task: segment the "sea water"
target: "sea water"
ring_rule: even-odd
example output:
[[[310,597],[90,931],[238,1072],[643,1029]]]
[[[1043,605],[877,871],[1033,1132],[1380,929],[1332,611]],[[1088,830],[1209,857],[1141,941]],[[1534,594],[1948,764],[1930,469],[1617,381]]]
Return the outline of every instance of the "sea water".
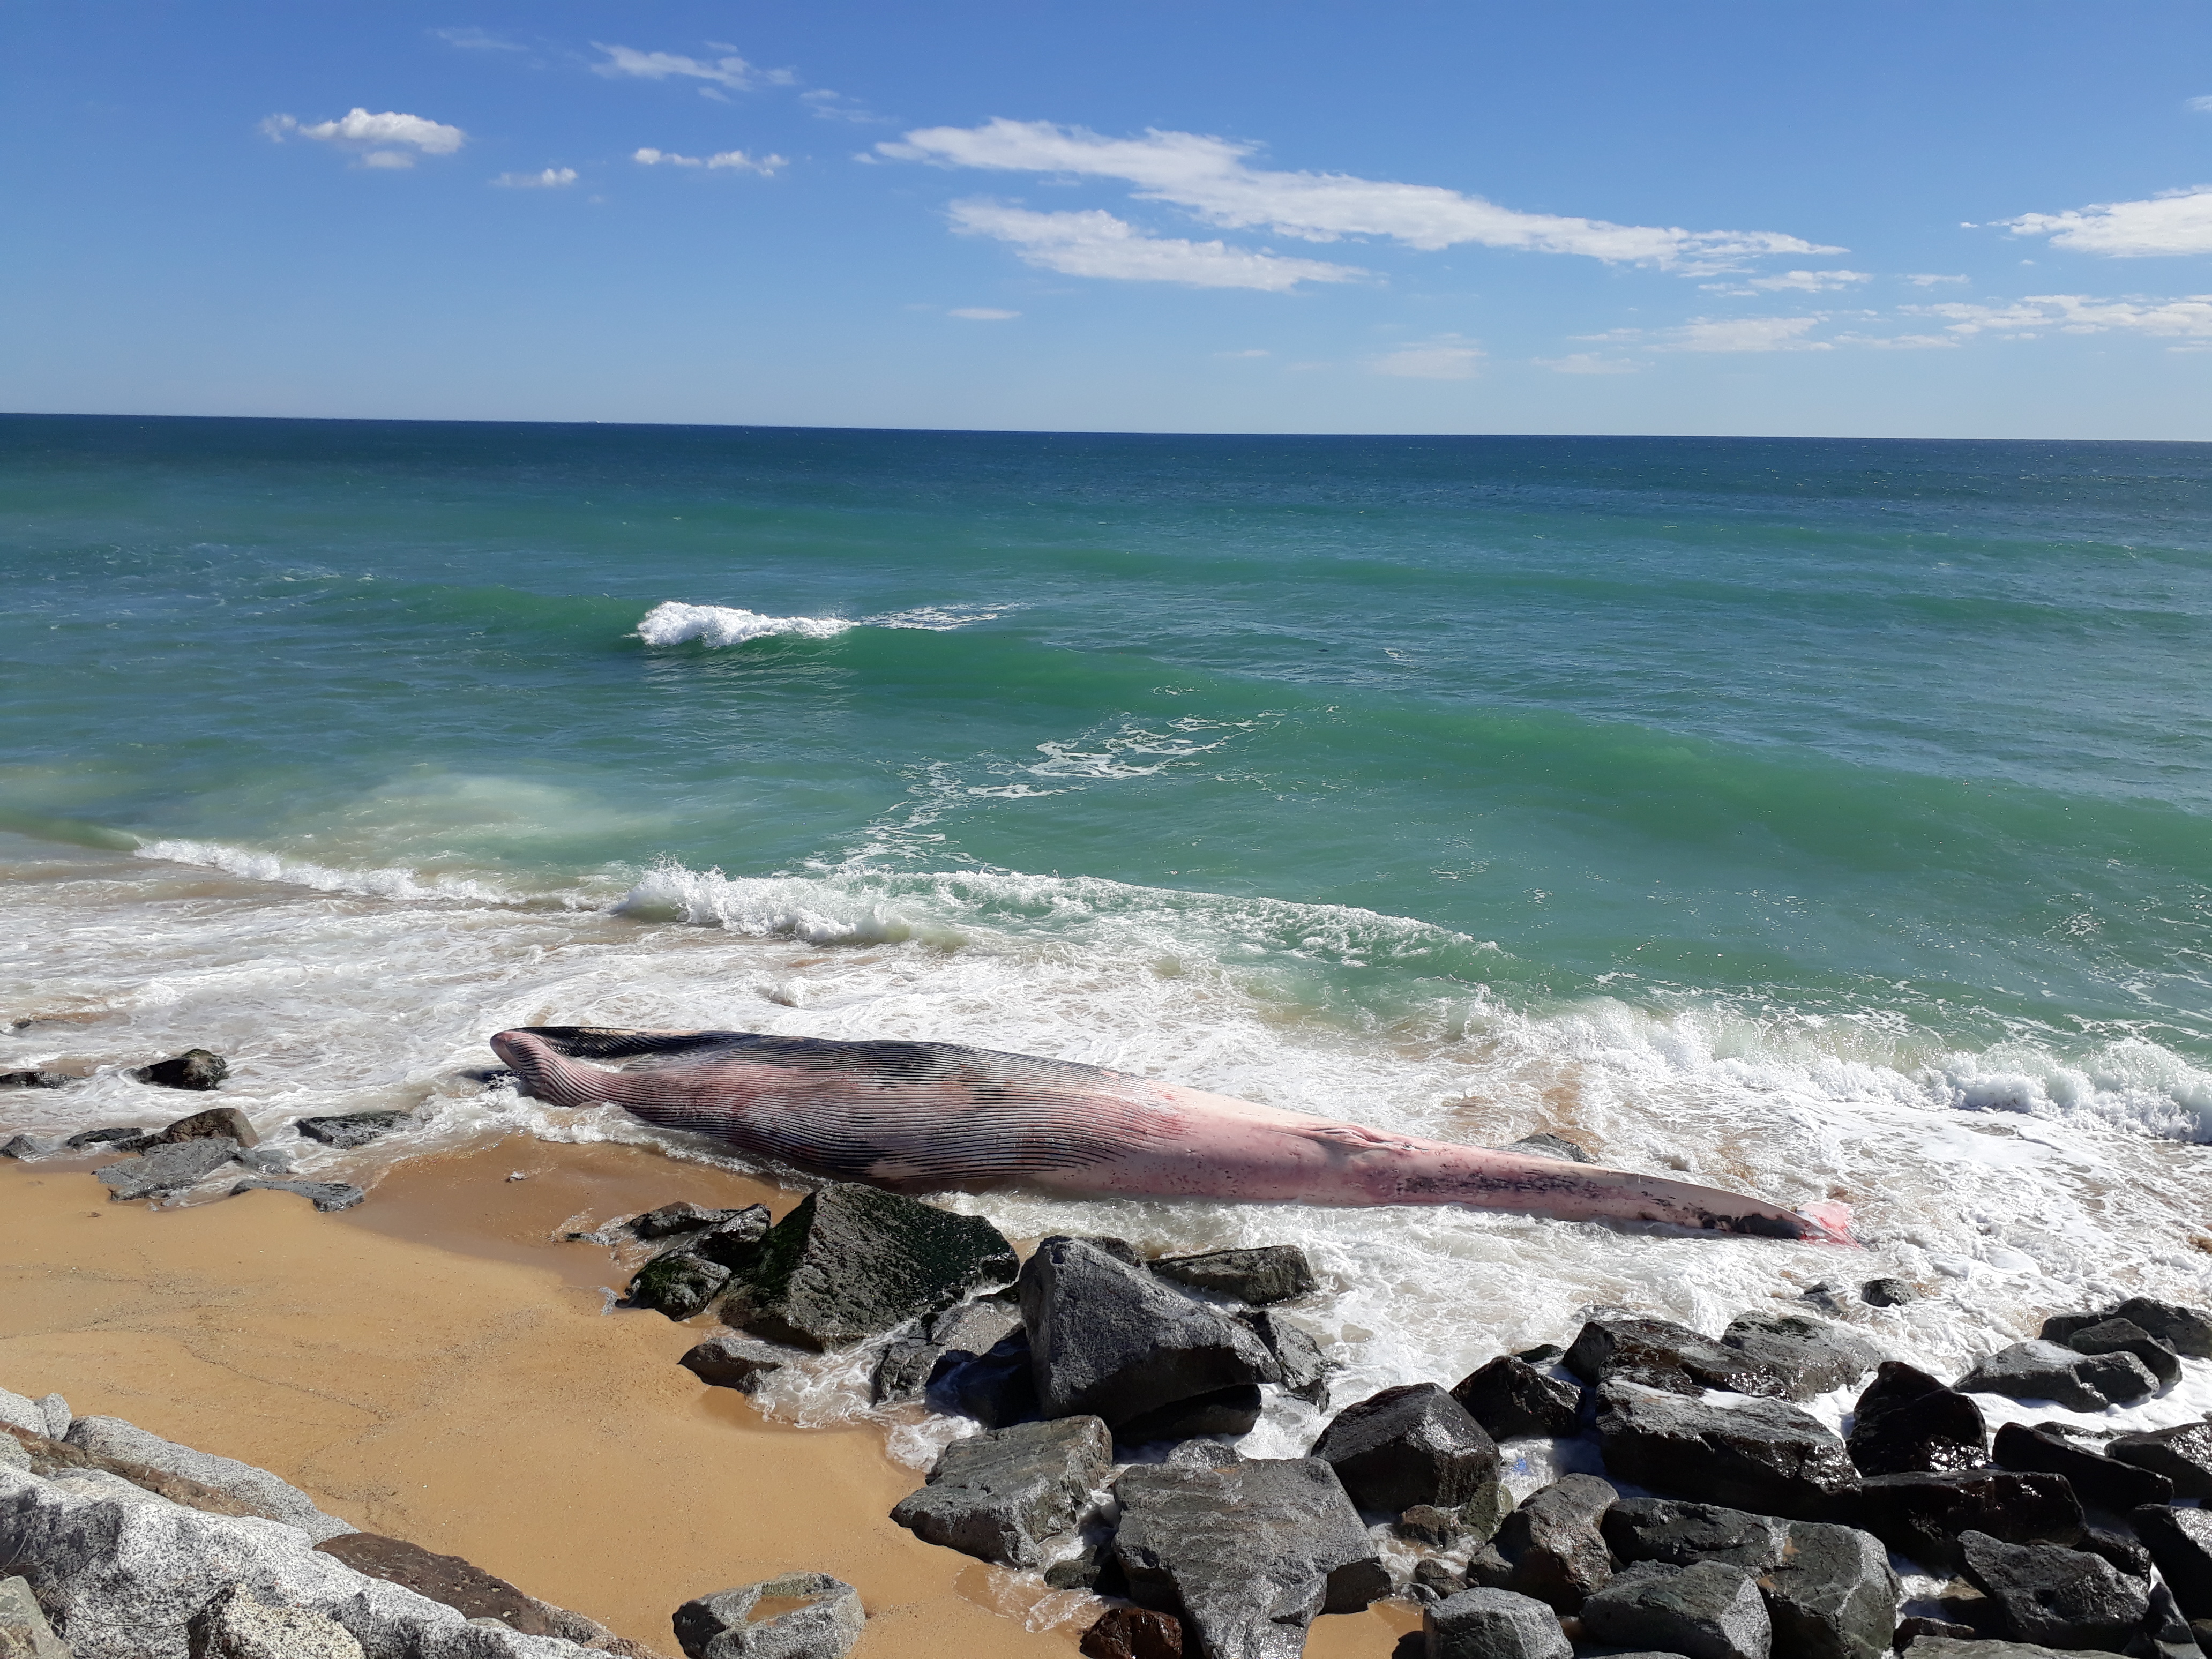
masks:
[[[124,1068],[196,1044],[231,1057],[225,1093],[313,1176],[372,1182],[394,1159],[517,1131],[738,1161],[608,1111],[561,1112],[482,1082],[491,1031],[571,1023],[941,1040],[1091,1063],[1381,1127],[1493,1146],[1547,1129],[1625,1165],[1803,1204],[1848,1203],[1863,1252],[1480,1212],[952,1197],[1013,1235],[1116,1232],[1152,1252],[1295,1241],[1326,1281],[1309,1316],[1344,1367],[1338,1399],[1406,1380],[1450,1382],[1499,1351],[1569,1338],[1592,1307],[1631,1307],[1707,1329],[1831,1282],[1876,1343],[1942,1370],[2033,1331],[2043,1315],[2131,1292],[2205,1301],[2212,1273],[2212,447],[2182,445],[1601,439],[1261,438],[13,417],[1,419],[0,1017],[0,1066],[89,1068],[88,1084],[0,1097],[0,1128],[48,1133],[173,1115]],[[866,1356],[794,1371],[769,1403],[807,1421],[857,1411]],[[377,1109],[416,1112],[411,1130],[344,1153],[280,1133],[292,1118]],[[2174,1421],[2212,1405],[2201,1364],[2127,1420]],[[1876,1311],[1847,1292],[1877,1273],[1910,1279],[1925,1299]],[[1312,1413],[1277,1405],[1255,1449],[1302,1448]]]

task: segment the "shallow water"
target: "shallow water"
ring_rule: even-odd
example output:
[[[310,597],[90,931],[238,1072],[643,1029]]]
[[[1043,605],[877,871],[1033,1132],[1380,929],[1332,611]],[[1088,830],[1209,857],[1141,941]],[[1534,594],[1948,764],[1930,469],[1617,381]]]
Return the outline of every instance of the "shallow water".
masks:
[[[2096,1294],[2206,1295],[2212,1194],[2212,1007],[2205,977],[2209,452],[2203,447],[1597,440],[1263,440],[15,418],[0,421],[0,560],[9,579],[0,708],[0,1013],[103,1015],[0,1032],[0,1066],[64,1062],[99,1074],[82,1087],[0,1098],[9,1132],[173,1115],[118,1068],[198,1042],[233,1056],[232,1099],[270,1133],[295,1116],[392,1106],[423,1113],[409,1136],[301,1164],[368,1179],[395,1157],[516,1126],[719,1154],[605,1113],[562,1114],[469,1079],[502,1026],[561,1022],[933,1038],[1093,1062],[1381,1126],[1494,1144],[1551,1128],[1619,1164],[1669,1170],[1782,1201],[1848,1201],[1869,1251],[1676,1237],[1470,1212],[962,1200],[1017,1235],[1112,1231],[1160,1249],[1297,1239],[1331,1282],[1320,1319],[1351,1368],[1342,1389],[1459,1374],[1500,1349],[1569,1335],[1587,1305],[1622,1303],[1704,1326],[1814,1283],[1897,1271],[1936,1295],[1854,1318],[1899,1352],[1958,1364]],[[845,1410],[828,1386],[788,1410]]]

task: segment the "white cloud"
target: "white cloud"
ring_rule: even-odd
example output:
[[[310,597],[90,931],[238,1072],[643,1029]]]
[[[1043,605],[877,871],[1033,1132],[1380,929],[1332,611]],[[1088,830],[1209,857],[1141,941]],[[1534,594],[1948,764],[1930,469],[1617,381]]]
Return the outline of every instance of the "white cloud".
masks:
[[[643,165],[668,165],[680,167],[745,171],[769,177],[787,164],[787,159],[776,153],[757,158],[740,149],[723,152],[702,158],[644,147],[633,152],[632,161]]]
[[[1668,331],[1661,349],[1717,353],[1749,353],[1832,349],[1829,343],[1804,338],[1809,331],[1827,319],[1822,315],[1791,317],[1720,319],[1699,319]]]
[[[1017,122],[1001,118],[977,128],[921,128],[876,148],[885,156],[940,166],[1109,178],[1136,185],[1139,199],[1168,202],[1223,228],[1252,228],[1322,243],[1347,236],[1378,236],[1431,252],[1465,243],[1710,271],[1744,258],[1778,253],[1819,254],[1844,252],[1770,232],[1698,231],[1619,225],[1599,220],[1520,212],[1448,188],[1367,179],[1347,174],[1261,170],[1245,164],[1255,145],[1155,128],[1140,138],[1116,139],[1047,122]]]
[[[432,29],[429,33],[457,48],[466,50],[524,52],[529,48],[500,38],[479,27]]]
[[[866,125],[884,124],[889,118],[877,114],[861,104],[832,90],[822,88],[801,93],[800,99],[817,118]]]
[[[1255,359],[1269,357],[1273,353],[1264,349],[1246,349],[1218,351],[1212,355],[1217,357],[1232,359]]]
[[[1484,353],[1480,345],[1456,335],[1444,335],[1425,343],[1405,347],[1373,360],[1369,366],[1376,374],[1402,378],[1460,380],[1477,377]]]
[[[1939,284],[1962,283],[1970,280],[1966,275],[1949,275],[1921,273],[1907,275],[1904,280],[1921,288],[1929,288]]]
[[[413,166],[415,157],[401,146],[410,146],[423,155],[447,155],[459,149],[467,138],[464,130],[415,115],[392,112],[373,113],[357,106],[343,118],[306,125],[289,115],[270,116],[261,124],[261,131],[276,142],[295,136],[362,154],[362,164],[374,168],[402,169]]]
[[[790,85],[796,78],[789,70],[763,70],[734,53],[708,60],[671,52],[638,51],[626,46],[593,42],[594,49],[605,55],[605,61],[592,65],[593,72],[610,77],[635,77],[658,81],[673,78],[697,80],[733,90],[750,90],[763,85]]]
[[[1836,337],[1838,343],[1877,349],[1956,349],[1961,343],[1956,339],[1926,334],[1910,334],[1889,336],[1874,336],[1845,332]]]
[[[1820,292],[1841,289],[1872,280],[1869,273],[1839,269],[1826,270],[1791,270],[1780,275],[1747,279],[1746,286],[1753,290]]]
[[[2212,113],[2212,95],[2193,97],[2187,100],[2187,107],[2193,111],[2203,112]]]
[[[496,185],[511,188],[561,188],[574,184],[580,176],[575,169],[568,167],[557,168],[547,167],[537,173],[504,173],[490,181]]]
[[[1563,374],[1589,375],[1615,375],[1641,372],[1643,365],[1632,360],[1607,357],[1596,353],[1576,353],[1555,359],[1534,359],[1536,365]]]
[[[981,321],[1010,320],[1022,316],[1019,311],[990,307],[974,307],[951,309],[947,314],[956,318]]]
[[[2080,295],[2033,295],[2004,305],[1954,303],[1904,307],[1907,314],[1947,319],[1948,333],[1966,337],[1986,332],[2010,337],[2029,337],[2046,328],[2069,334],[2092,334],[2118,331],[2165,337],[2212,338],[2212,294],[2155,300],[2136,296],[2107,300]]]
[[[1368,274],[1357,268],[1232,247],[1218,240],[1206,242],[1152,237],[1103,210],[1038,212],[976,198],[952,203],[950,211],[957,230],[1009,242],[1025,263],[1071,275],[1133,280],[1169,281],[1201,287],[1287,291],[1301,281],[1338,282],[1356,280]]]
[[[2031,213],[1998,222],[2016,236],[2046,236],[2056,247],[2118,258],[2212,252],[2212,186],[2200,186],[2144,200],[2103,204],[2057,214]]]

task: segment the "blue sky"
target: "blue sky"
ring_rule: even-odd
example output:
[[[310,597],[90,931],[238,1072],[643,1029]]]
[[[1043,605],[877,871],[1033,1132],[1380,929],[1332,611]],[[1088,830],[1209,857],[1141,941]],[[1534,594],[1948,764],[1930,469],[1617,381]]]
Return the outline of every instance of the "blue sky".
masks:
[[[0,408],[39,410],[1151,430],[1734,433],[2212,439],[2212,8],[2200,3],[1498,4],[799,4],[16,3],[0,6],[0,159],[9,254],[0,274]]]

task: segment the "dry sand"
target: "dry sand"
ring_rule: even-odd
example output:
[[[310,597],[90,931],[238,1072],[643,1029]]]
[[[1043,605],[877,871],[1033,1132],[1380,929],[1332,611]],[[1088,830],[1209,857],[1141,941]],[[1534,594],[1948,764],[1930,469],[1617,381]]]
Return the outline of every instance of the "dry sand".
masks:
[[[744,1395],[702,1385],[674,1361],[705,1332],[645,1311],[604,1312],[608,1252],[556,1237],[580,1214],[597,1222],[684,1198],[723,1206],[763,1201],[780,1216],[799,1194],[633,1148],[568,1146],[516,1139],[403,1164],[350,1213],[323,1216],[295,1195],[266,1191],[180,1211],[111,1203],[82,1164],[0,1169],[0,1384],[34,1396],[58,1389],[79,1414],[114,1414],[182,1443],[270,1468],[356,1525],[462,1556],[528,1590],[672,1654],[669,1615],[686,1598],[795,1569],[825,1571],[859,1587],[871,1619],[857,1658],[1069,1655],[1081,1625],[1032,1633],[1014,1616],[1035,1593],[1013,1575],[916,1540],[886,1517],[919,1477],[885,1457],[874,1429],[804,1430],[763,1421]],[[1395,1603],[1317,1621],[1306,1651],[1316,1659],[1384,1659],[1418,1615]]]

